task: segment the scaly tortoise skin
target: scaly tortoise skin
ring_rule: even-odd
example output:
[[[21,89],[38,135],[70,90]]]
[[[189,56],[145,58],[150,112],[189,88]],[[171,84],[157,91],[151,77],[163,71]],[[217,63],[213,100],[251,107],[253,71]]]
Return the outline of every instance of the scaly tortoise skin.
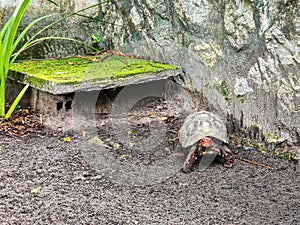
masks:
[[[183,166],[183,172],[190,172],[192,168],[206,153],[213,152],[217,155],[217,158],[223,161],[225,167],[231,167],[234,160],[234,156],[230,149],[226,147],[228,141],[227,134],[227,130],[225,125],[217,116],[210,112],[204,111],[199,111],[201,112],[196,112],[189,115],[182,126],[179,130],[178,134],[179,140],[183,148],[189,149],[189,153],[187,157]]]

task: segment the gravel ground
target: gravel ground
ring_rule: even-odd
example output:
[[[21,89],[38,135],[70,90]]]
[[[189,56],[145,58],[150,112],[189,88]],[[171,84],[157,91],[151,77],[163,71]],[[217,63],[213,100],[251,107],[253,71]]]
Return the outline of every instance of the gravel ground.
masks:
[[[9,121],[1,120],[0,129],[0,224],[76,224],[115,225],[119,224],[164,225],[221,224],[228,225],[235,224],[268,225],[272,224],[293,225],[300,225],[300,180],[299,176],[300,165],[289,161],[264,155],[256,151],[241,151],[237,153],[238,157],[243,157],[258,163],[262,163],[274,168],[273,170],[236,160],[232,168],[226,168],[216,162],[203,171],[196,170],[187,174],[180,171],[182,155],[175,150],[178,143],[176,131],[181,126],[182,122],[175,109],[170,108],[163,102],[157,102],[133,113],[129,118],[133,126],[120,123],[115,130],[124,129],[125,135],[121,141],[112,135],[113,130],[108,118],[99,121],[98,127],[90,144],[85,141],[90,134],[85,132],[68,134],[41,127],[39,115],[23,109]],[[103,152],[102,158],[93,151],[95,144]],[[153,144],[158,145],[151,150]],[[150,140],[149,144],[143,140]],[[133,141],[137,145],[130,145]]]
[[[0,163],[1,167],[0,178],[0,224],[141,224],[149,225],[154,224],[243,224],[300,224],[300,192],[299,165],[281,159],[267,157],[258,152],[240,152],[239,155],[257,162],[262,162],[275,168],[272,170],[250,164],[237,160],[233,168],[228,169],[216,163],[204,171],[194,171],[188,174],[177,171],[169,178],[161,182],[146,186],[128,186],[121,183],[117,183],[91,169],[89,163],[83,159],[81,141],[75,136],[71,136],[71,142],[64,141],[64,134],[57,133],[44,135],[33,135],[29,137],[12,137],[4,134],[0,134]]]

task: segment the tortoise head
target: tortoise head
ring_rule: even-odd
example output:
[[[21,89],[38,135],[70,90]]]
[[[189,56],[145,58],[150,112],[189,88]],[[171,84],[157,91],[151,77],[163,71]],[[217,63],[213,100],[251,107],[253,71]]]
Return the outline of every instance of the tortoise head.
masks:
[[[212,142],[211,138],[207,137],[203,137],[205,138],[200,139],[199,144],[200,147],[202,147],[206,148],[211,146]]]

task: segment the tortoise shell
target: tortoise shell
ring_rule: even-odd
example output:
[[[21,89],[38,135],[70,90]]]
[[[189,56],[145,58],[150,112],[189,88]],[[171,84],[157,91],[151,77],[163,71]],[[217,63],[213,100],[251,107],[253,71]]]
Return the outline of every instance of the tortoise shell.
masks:
[[[223,142],[228,143],[227,134],[227,130],[225,124],[217,116],[210,112],[204,111],[199,111],[201,112],[196,112],[189,115],[184,122],[178,133],[179,139],[180,144],[181,143],[182,147],[186,148],[196,143],[202,138],[207,136],[215,138]]]

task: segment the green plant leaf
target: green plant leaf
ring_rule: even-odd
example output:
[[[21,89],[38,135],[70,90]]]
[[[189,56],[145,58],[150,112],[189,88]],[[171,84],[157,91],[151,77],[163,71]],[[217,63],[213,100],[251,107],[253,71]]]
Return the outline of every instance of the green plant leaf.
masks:
[[[0,35],[0,40],[1,44],[0,48],[1,52],[0,51],[1,56],[0,61],[0,74],[1,78],[0,91],[0,115],[3,116],[5,115],[5,90],[7,75],[9,68],[9,64],[11,55],[13,51],[13,45],[18,28],[21,20],[31,0],[24,0],[19,3],[16,8],[13,14],[12,15],[4,25],[1,30]]]
[[[5,50],[6,48],[6,43],[4,39],[4,37],[5,37],[10,24],[12,20],[12,18],[11,17],[3,27],[0,33],[1,43],[1,56],[0,65],[1,71],[0,69],[1,77],[1,87],[0,92],[5,91],[5,88],[4,90],[2,89],[3,85],[5,86],[6,77],[8,69],[8,64],[10,56],[10,54],[9,56]]]
[[[10,57],[12,53],[12,51],[13,43],[15,39],[17,31],[18,28],[21,20],[31,0],[24,0],[19,4],[15,10],[8,23],[9,24],[4,38],[3,44],[4,50],[3,48],[4,53],[8,56],[5,59],[4,64],[5,62],[8,66],[9,64]]]
[[[31,37],[27,42],[31,42],[33,40],[39,35],[43,32],[45,31],[51,27],[61,22],[61,21],[66,20],[66,19],[78,14],[79,13],[84,11],[95,7],[99,5],[100,3],[96,4],[95,4],[86,8],[80,10],[76,12],[69,14],[66,16],[51,23],[40,30]]]
[[[49,40],[64,40],[76,42],[86,46],[94,50],[95,51],[99,51],[99,49],[95,48],[87,43],[76,39],[64,37],[59,37],[52,36],[48,37],[44,37],[36,39],[30,42],[25,44],[14,54],[10,64],[11,66],[12,64],[20,54],[22,52],[29,48],[33,47],[33,46],[42,42],[42,41]]]
[[[50,14],[52,15],[47,15],[37,19],[30,23],[20,34],[17,39],[14,43],[13,48],[12,50],[14,51],[20,42],[31,28],[37,23],[40,22],[40,21],[53,16],[56,14]]]
[[[58,3],[55,2],[51,0],[46,0],[56,5],[57,6],[59,6]]]
[[[102,42],[102,39],[99,34],[96,34],[91,36],[93,44],[94,43],[98,43]]]
[[[26,91],[30,85],[29,83],[24,86],[24,87],[15,99],[13,103],[9,109],[5,116],[6,119],[10,118],[11,115],[20,101],[24,95]]]
[[[5,81],[4,66],[4,62],[3,55],[4,57],[3,50],[3,46],[2,44],[3,36],[7,26],[4,26],[1,31],[0,34],[0,116],[4,116],[5,112]]]

